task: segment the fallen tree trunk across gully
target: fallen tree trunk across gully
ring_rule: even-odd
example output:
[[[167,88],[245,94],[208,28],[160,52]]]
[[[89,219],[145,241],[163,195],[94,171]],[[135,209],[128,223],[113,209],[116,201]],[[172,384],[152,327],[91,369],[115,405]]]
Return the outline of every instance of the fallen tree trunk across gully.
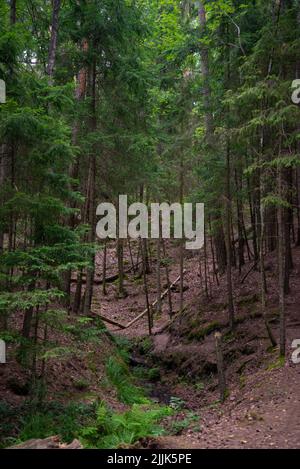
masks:
[[[119,274],[118,273],[106,278],[105,281],[107,283],[112,283],[118,279],[119,278]],[[99,278],[94,278],[94,284],[99,285],[103,284],[103,279]],[[124,274],[130,273],[133,269],[133,267],[130,267],[128,270],[124,271]],[[72,283],[77,283],[78,279],[73,277],[71,280]],[[86,279],[85,276],[83,276],[82,281],[83,284],[86,283]],[[138,267],[141,263],[140,261],[135,267]]]
[[[94,312],[93,314],[97,316],[103,321],[115,326],[119,327],[121,329],[126,329],[130,327],[147,314],[147,308],[142,312],[135,318],[125,325],[117,322]],[[175,280],[162,294],[160,298],[162,300],[168,293],[178,282],[180,280],[180,276],[178,276]],[[155,300],[152,304],[151,306],[152,308],[156,305],[158,300]],[[184,269],[183,274],[187,273]]]

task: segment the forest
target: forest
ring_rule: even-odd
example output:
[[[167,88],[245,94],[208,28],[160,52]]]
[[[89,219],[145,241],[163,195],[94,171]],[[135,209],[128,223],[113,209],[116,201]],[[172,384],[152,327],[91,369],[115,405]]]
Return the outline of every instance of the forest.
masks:
[[[300,0],[0,0],[0,448],[145,449],[300,448],[300,111]],[[192,206],[190,230],[201,228],[201,247],[189,249],[187,231],[182,230],[187,215],[176,224],[176,214]],[[145,209],[148,213],[134,223],[138,236],[125,235],[121,198],[126,196],[128,220]],[[115,208],[115,231],[99,237],[99,222],[110,206]],[[158,221],[150,214],[150,207],[158,207]],[[204,226],[198,216],[204,205]]]

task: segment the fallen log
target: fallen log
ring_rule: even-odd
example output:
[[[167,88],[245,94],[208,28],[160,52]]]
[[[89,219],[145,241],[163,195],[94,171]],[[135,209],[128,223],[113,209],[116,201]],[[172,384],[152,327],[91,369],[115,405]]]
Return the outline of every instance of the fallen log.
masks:
[[[105,281],[107,283],[112,283],[118,279],[119,278],[119,274],[118,273],[106,278]],[[95,276],[94,280],[94,284],[96,285],[100,285],[103,284],[103,278],[96,278]],[[130,273],[133,269],[131,266],[128,270],[124,271],[124,274],[126,274]],[[85,274],[83,274],[82,283],[84,284],[86,283],[86,279]],[[72,283],[77,283],[78,279],[73,277],[71,280]],[[137,263],[137,268],[141,263],[140,261],[138,265]]]
[[[108,323],[109,324],[114,325],[124,330],[130,327],[147,314],[147,308],[142,312],[137,316],[137,317],[132,320],[126,325],[122,324],[103,316],[96,313],[92,313],[98,316],[101,320]],[[166,289],[162,294],[160,298],[163,299],[174,286],[180,280],[180,276],[178,276],[175,281],[170,284],[169,288]],[[152,308],[156,305],[158,300],[156,299],[152,304],[151,306]],[[183,274],[187,273],[184,269]]]
[[[253,265],[251,267],[246,273],[241,280],[240,283],[243,284],[249,275],[256,267],[258,263],[258,261],[255,261]]]
[[[127,324],[126,328],[128,328],[130,327],[140,319],[147,314],[147,309],[146,309],[141,313],[134,319]],[[178,276],[174,282],[163,292],[160,298],[162,300],[168,293],[169,289],[171,290],[174,285],[176,285],[180,279],[180,276]],[[152,304],[151,306],[153,307],[157,305],[158,300],[156,299]],[[184,270],[183,273],[184,275],[186,272],[186,270]]]
[[[117,274],[111,276],[106,278],[105,280],[107,283],[111,283],[118,279],[119,275]],[[95,276],[94,280],[94,284],[99,285],[100,285],[103,283],[103,279],[101,278],[96,278]],[[73,277],[72,279],[71,277],[71,283],[77,283],[78,279]],[[82,280],[83,285],[84,284],[86,283],[86,278],[84,273]]]
[[[112,325],[119,327],[121,329],[126,329],[126,326],[115,321],[104,316],[100,315],[96,313],[92,313],[94,314],[98,317],[103,321]]]

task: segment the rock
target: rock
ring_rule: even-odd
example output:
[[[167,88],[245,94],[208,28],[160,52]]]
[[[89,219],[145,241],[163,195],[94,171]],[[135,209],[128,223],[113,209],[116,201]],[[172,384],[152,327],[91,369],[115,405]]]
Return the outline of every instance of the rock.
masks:
[[[61,443],[58,436],[54,436],[43,439],[32,439],[20,444],[11,447],[8,449],[84,449],[78,439],[74,439],[70,444]]]

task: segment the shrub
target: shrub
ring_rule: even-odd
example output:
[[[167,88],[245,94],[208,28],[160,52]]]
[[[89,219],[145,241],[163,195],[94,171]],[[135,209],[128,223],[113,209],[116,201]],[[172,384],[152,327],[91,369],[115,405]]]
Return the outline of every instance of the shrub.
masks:
[[[18,407],[0,410],[1,426],[5,425],[5,438],[1,440],[1,446],[3,447],[23,442],[35,438],[46,438],[53,435],[59,435],[60,439],[65,442],[70,442],[77,437],[81,429],[95,419],[95,414],[96,408],[95,403],[91,404],[73,403],[66,406],[58,402],[52,402],[43,406],[38,409],[34,406],[26,404]],[[9,429],[5,423],[8,418],[11,425]],[[19,429],[18,434],[16,437],[16,429]]]
[[[113,356],[108,359],[106,366],[106,370],[107,376],[109,380],[115,387],[117,391],[117,395],[119,400],[124,403],[129,405],[136,404],[145,404],[149,403],[149,400],[145,398],[143,390],[135,385],[134,384],[130,375],[129,370],[126,364],[121,357]]]
[[[74,388],[78,390],[78,391],[82,391],[88,389],[89,385],[89,382],[84,379],[80,379],[73,382],[73,384]]]
[[[130,445],[142,438],[150,436],[158,436],[164,433],[163,428],[159,425],[159,421],[165,417],[171,414],[170,408],[166,407],[138,405],[134,404],[131,409],[123,413],[113,413],[102,401],[97,410],[97,417],[94,425],[84,428],[81,433],[81,440],[85,447],[92,448],[98,448],[103,449],[116,448],[122,445]]]

